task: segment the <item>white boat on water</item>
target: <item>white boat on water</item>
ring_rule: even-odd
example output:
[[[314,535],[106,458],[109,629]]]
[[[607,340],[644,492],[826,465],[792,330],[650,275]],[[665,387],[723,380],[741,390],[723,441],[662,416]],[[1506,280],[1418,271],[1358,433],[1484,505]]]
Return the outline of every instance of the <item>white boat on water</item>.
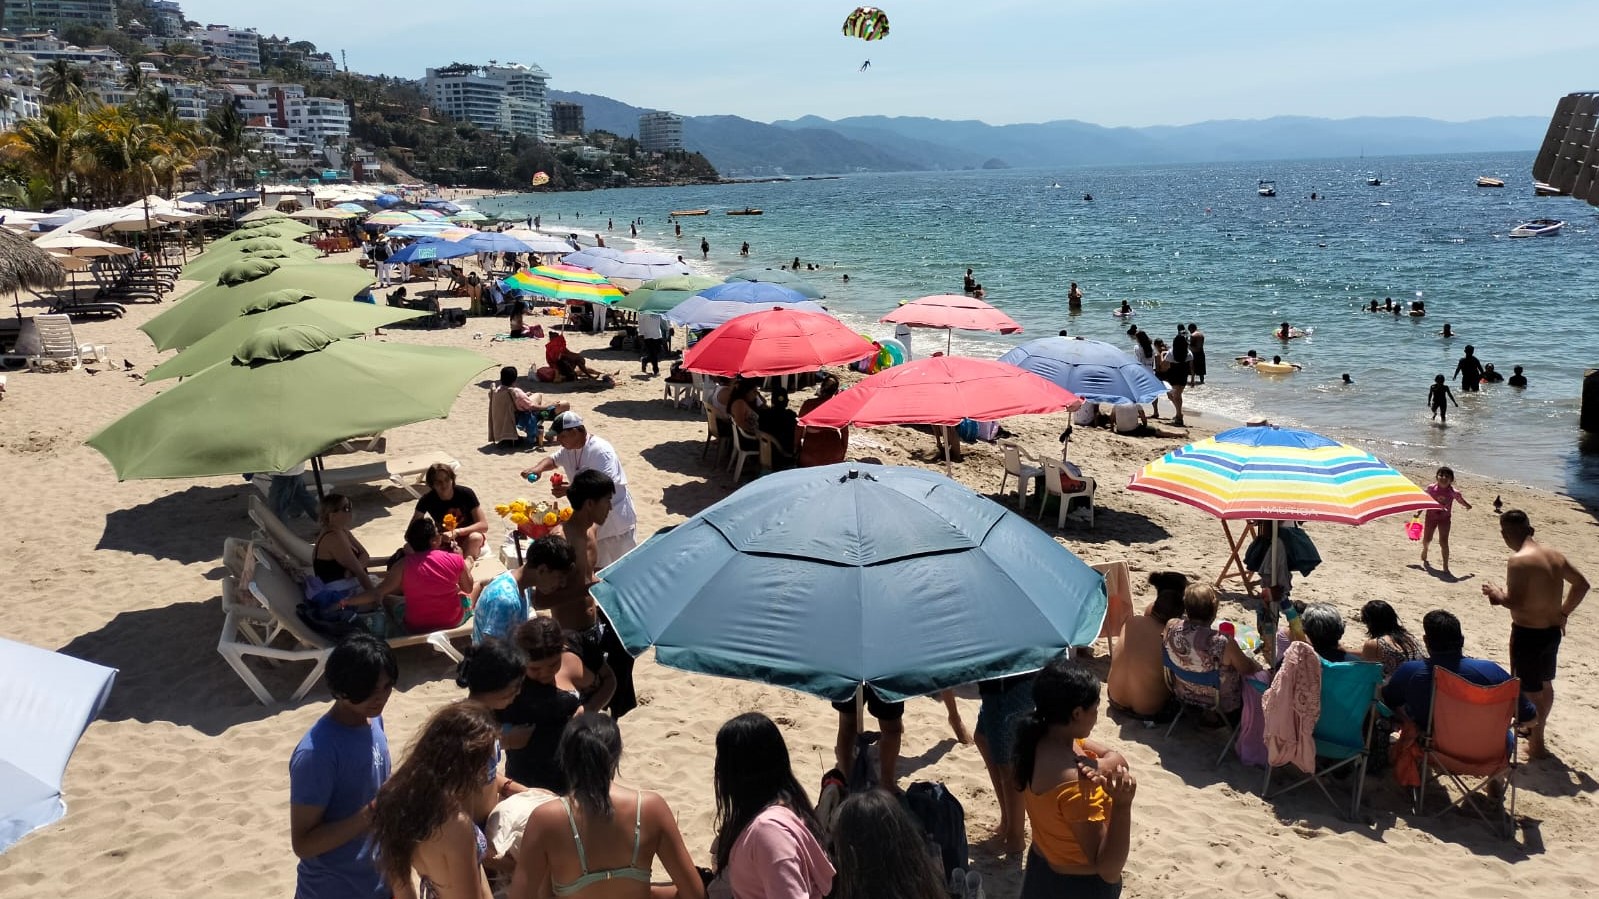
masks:
[[[1480,176],[1476,181],[1476,186],[1480,188],[1503,188],[1505,184],[1504,180],[1486,176]]]
[[[1262,197],[1275,197],[1277,194],[1274,181],[1266,180],[1260,180],[1258,183],[1257,194]]]
[[[1552,219],[1538,219],[1523,223],[1509,232],[1509,236],[1513,238],[1520,238],[1550,236],[1557,234],[1566,222]]]

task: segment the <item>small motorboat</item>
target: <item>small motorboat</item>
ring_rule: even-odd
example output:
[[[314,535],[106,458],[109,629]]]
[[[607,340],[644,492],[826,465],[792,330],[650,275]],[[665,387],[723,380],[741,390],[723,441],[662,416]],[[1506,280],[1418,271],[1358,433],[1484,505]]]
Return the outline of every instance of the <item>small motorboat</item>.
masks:
[[[749,216],[753,215],[757,216],[763,214],[763,210],[758,208],[746,207],[744,209],[738,210],[728,210],[725,215],[734,216]]]
[[[1086,193],[1083,196],[1083,202],[1093,202],[1094,198],[1092,194]]]
[[[708,215],[709,209],[692,209],[690,210],[679,210],[669,213],[670,216],[675,217],[700,216]]]
[[[1534,191],[1536,196],[1566,196],[1566,192],[1554,186],[1544,182],[1534,182]]]
[[[1370,186],[1380,186],[1384,183],[1380,176],[1366,178],[1366,183]]]
[[[1505,187],[1505,182],[1501,179],[1494,178],[1486,176],[1481,176],[1476,181],[1476,186],[1480,188],[1501,188]]]
[[[1258,182],[1257,193],[1259,197],[1275,197],[1277,194],[1274,181],[1268,180],[1261,180]]]
[[[1510,231],[1509,236],[1513,238],[1521,238],[1551,236],[1557,234],[1566,222],[1552,219],[1537,219],[1523,223]]]

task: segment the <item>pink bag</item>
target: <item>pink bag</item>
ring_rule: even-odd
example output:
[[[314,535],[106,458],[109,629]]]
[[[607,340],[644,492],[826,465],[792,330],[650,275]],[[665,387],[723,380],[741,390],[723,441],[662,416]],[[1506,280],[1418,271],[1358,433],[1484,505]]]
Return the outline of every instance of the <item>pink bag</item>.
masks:
[[[1409,521],[1405,527],[1405,531],[1407,536],[1410,541],[1420,541],[1423,535],[1423,524],[1421,516],[1418,514]]]

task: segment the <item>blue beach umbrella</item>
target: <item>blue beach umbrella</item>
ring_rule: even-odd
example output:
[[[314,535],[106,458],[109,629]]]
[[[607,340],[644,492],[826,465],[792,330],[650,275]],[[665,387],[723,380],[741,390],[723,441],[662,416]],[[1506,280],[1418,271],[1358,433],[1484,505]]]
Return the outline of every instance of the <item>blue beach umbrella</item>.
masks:
[[[825,293],[817,286],[803,277],[785,269],[749,268],[732,273],[725,280],[729,282],[736,281],[747,281],[779,284],[801,293],[811,299],[825,299]]]
[[[702,291],[698,295],[710,301],[749,303],[765,306],[774,303],[794,303],[803,302],[809,299],[805,294],[782,285],[770,282],[757,282],[740,280],[727,282]]]
[[[1165,395],[1169,389],[1152,372],[1127,353],[1105,342],[1055,336],[1032,340],[1005,353],[998,361],[1016,366],[1040,376],[1088,401],[1097,403],[1150,402]]]
[[[470,246],[477,252],[492,253],[532,253],[537,252],[536,248],[524,241],[510,235],[498,232],[485,232],[477,233],[461,240],[460,243]]]
[[[840,702],[866,684],[889,702],[990,678],[1036,670],[1068,647],[1088,645],[1097,637],[1108,605],[1104,578],[1033,524],[948,478],[923,469],[844,463],[779,472],[750,484],[670,531],[662,532],[603,571],[592,593],[612,621],[625,648],[635,655],[654,645],[659,663],[682,670],[772,684]]]
[[[403,202],[401,198],[392,194],[382,194],[375,198],[374,204],[383,208],[388,208]]]
[[[438,240],[430,240],[412,244],[392,254],[388,262],[395,264],[447,259],[473,255],[480,251],[462,242],[454,242]]]

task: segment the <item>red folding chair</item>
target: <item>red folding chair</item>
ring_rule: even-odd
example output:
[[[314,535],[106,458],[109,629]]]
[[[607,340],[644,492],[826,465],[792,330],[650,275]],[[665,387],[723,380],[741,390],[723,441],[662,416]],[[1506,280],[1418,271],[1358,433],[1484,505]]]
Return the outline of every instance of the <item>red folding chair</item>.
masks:
[[[1502,824],[1497,827],[1476,803],[1470,806],[1490,828],[1500,831],[1507,840],[1514,834],[1517,761],[1515,725],[1520,696],[1520,682],[1516,677],[1495,686],[1479,686],[1445,669],[1434,667],[1431,715],[1427,732],[1422,741],[1423,756],[1420,786],[1416,790],[1415,812],[1423,813],[1425,793],[1433,771],[1443,772],[1462,793],[1437,815],[1468,802],[1469,797],[1479,792],[1486,796],[1488,786],[1503,781],[1510,799]],[[1480,778],[1475,786],[1468,785],[1467,778]]]

